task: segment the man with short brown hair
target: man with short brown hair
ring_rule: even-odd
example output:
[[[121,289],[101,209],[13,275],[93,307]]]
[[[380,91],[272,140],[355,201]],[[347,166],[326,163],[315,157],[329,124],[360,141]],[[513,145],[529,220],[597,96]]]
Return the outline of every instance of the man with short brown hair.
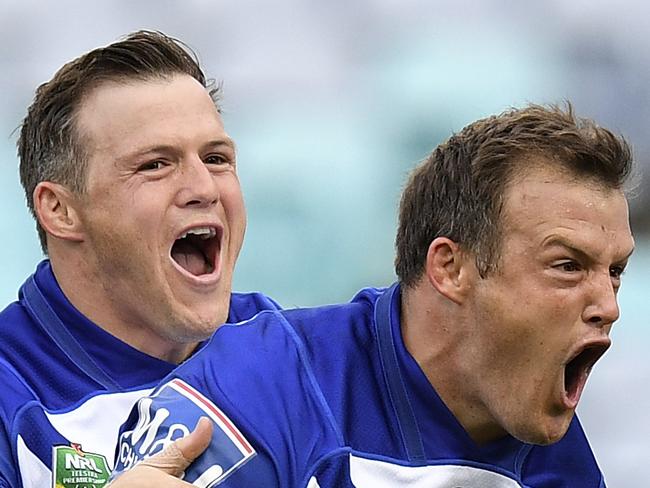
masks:
[[[149,398],[141,399],[123,428],[118,449],[117,473],[162,450],[207,415],[215,431],[205,454],[186,470],[184,479],[200,486],[331,487],[390,487],[599,488],[605,483],[574,412],[592,367],[610,345],[609,332],[619,313],[616,295],[633,245],[624,186],[632,166],[627,143],[589,120],[576,119],[570,108],[532,106],[474,122],[442,144],[413,173],[402,196],[397,241],[397,283],[387,289],[365,288],[348,304],[261,314],[243,326],[220,327],[204,350],[172,372]],[[255,351],[255,355],[238,354],[244,345]]]
[[[111,470],[117,431],[133,403],[194,352],[222,322],[244,320],[265,309],[278,307],[271,299],[257,293],[231,295],[232,274],[243,240],[247,218],[237,173],[235,145],[224,129],[218,105],[219,90],[205,77],[193,53],[180,42],[159,32],[140,31],[105,47],[95,49],[63,66],[50,81],[40,86],[24,120],[18,143],[21,177],[29,207],[36,218],[41,244],[48,257],[21,288],[19,299],[0,313],[0,374],[5,391],[0,402],[0,487],[104,486]],[[156,476],[155,485],[162,486],[165,476]],[[182,482],[168,479],[174,487]]]

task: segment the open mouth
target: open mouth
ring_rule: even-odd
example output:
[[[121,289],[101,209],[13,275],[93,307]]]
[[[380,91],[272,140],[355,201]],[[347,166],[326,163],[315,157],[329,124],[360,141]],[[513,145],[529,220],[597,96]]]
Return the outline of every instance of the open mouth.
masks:
[[[171,257],[179,266],[190,274],[196,276],[209,275],[215,271],[220,245],[220,237],[215,227],[197,227],[188,230],[176,239],[171,249]]]
[[[610,345],[602,344],[585,347],[577,354],[565,365],[564,380],[565,393],[572,406],[577,405],[589,375],[594,365],[606,351]]]

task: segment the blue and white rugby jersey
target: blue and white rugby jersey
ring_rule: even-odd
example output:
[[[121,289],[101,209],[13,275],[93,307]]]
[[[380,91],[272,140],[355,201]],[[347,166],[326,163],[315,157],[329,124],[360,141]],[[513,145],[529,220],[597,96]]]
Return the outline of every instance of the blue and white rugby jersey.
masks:
[[[577,418],[573,420],[567,435],[556,444],[544,447],[529,445],[509,437],[481,446],[476,445],[442,402],[402,342],[399,319],[400,295],[398,285],[387,290],[365,289],[348,304],[281,312],[264,312],[245,324],[222,327],[202,350],[168,376],[150,397],[140,400],[122,430],[116,456],[116,475],[142,459],[163,449],[171,441],[190,432],[202,415],[211,418],[216,429],[210,446],[186,472],[184,479],[200,487],[231,487],[332,488],[337,487],[382,488],[397,487],[444,488],[598,488],[605,485]]]
[[[119,340],[91,322],[70,304],[60,289],[47,260],[40,263],[36,271],[20,289],[19,299],[0,313],[0,464],[0,487],[24,488],[63,487],[103,487],[112,468],[119,427],[128,414],[136,400],[149,393],[176,366],[144,354]],[[262,310],[280,308],[275,302],[261,294],[232,294],[229,322],[237,322],[250,318]]]

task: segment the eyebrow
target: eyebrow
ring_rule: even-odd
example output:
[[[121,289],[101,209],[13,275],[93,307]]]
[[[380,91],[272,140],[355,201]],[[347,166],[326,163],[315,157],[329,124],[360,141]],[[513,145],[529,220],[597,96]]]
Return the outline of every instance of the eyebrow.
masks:
[[[565,248],[576,255],[582,260],[586,260],[590,262],[594,261],[593,257],[589,254],[576,246],[563,237],[555,235],[545,239],[542,243],[543,247],[547,247],[560,246]],[[631,250],[621,259],[616,261],[616,263],[623,263],[628,261],[635,248],[632,246]]]
[[[154,153],[167,153],[176,155],[180,152],[176,146],[165,144],[151,146],[141,150],[134,151],[116,159],[116,162],[122,162],[145,156]],[[235,152],[236,152],[236,143],[229,137],[211,140],[201,146],[204,148],[213,148],[221,146],[226,146]]]
[[[237,148],[235,142],[229,137],[211,141],[205,144],[204,147],[210,147],[223,146],[223,145],[227,146],[236,152]]]

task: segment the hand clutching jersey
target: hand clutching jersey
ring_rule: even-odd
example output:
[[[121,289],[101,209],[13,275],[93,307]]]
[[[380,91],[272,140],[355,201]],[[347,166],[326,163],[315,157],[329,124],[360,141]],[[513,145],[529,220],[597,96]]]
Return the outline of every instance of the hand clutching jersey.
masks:
[[[118,430],[136,400],[149,393],[176,366],[140,352],[114,337],[90,321],[72,306],[59,288],[48,261],[44,261],[21,288],[18,301],[11,304],[0,314],[0,383],[2,387],[0,398],[0,487],[22,488],[84,488],[89,487],[100,488],[106,484],[112,467]],[[262,294],[232,294],[229,318],[232,322],[248,319],[262,310],[279,308],[277,304]]]
[[[327,488],[342,487],[375,488],[405,486],[421,488],[558,488],[604,488],[603,479],[576,417],[560,442],[544,447],[525,444],[509,436],[480,447],[474,443],[436,393],[402,342],[399,323],[400,291],[396,285],[387,290],[365,289],[348,304],[312,309],[262,313],[248,323],[222,327],[199,353],[173,372],[151,396],[138,402],[121,432],[116,458],[116,475],[192,430],[202,415],[212,419],[215,428],[211,445],[186,472],[184,479],[200,487],[242,487],[247,486]]]

